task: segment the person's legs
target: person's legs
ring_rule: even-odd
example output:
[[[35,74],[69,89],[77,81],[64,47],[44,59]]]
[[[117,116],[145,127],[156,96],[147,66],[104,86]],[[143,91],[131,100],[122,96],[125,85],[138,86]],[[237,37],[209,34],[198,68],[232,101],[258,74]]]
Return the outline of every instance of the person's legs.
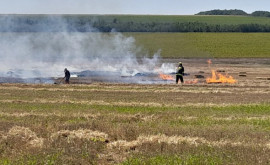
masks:
[[[185,83],[184,82],[182,74],[180,77],[181,83]]]
[[[67,84],[69,84],[69,79],[67,77],[65,80],[66,85]]]
[[[176,84],[178,84],[179,79],[179,75],[176,75]]]

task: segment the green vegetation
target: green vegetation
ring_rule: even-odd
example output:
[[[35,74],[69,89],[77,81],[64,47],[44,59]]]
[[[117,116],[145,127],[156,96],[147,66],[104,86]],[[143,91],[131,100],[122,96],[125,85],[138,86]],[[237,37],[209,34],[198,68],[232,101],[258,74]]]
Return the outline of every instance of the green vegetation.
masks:
[[[242,10],[236,10],[238,9],[230,10],[221,10],[215,9],[217,10],[212,10],[203,12],[199,12],[199,13],[195,15],[248,15],[247,13]]]
[[[256,17],[270,17],[270,12],[266,11],[255,11],[250,14],[249,14],[242,10],[236,10],[238,9],[230,10],[223,10],[215,9],[217,10],[212,10],[208,11],[200,12],[197,14],[195,15],[237,15],[248,16],[248,15]]]
[[[74,32],[91,32],[95,31],[106,32],[116,31],[121,32],[270,32],[270,19],[266,17],[240,16],[203,16],[199,15],[193,16],[180,16],[174,15],[170,16],[150,15],[0,15],[0,22],[3,26],[0,27],[0,32],[59,32],[63,31]],[[95,30],[91,27],[97,28]]]
[[[138,23],[172,23],[199,22],[214,25],[214,24],[227,25],[251,24],[263,24],[270,25],[270,19],[268,18],[258,17],[236,16],[205,16],[187,15],[189,16],[181,15],[97,15],[93,16],[86,15],[82,15],[77,17],[85,20],[90,19],[96,19],[102,22],[115,23],[130,23],[132,22],[137,24]],[[72,16],[67,15],[66,18],[71,18]]]
[[[141,49],[143,51],[138,51],[137,56],[140,57],[147,55],[152,56],[160,50],[161,50],[161,57],[166,58],[270,58],[270,33],[121,33],[127,37],[134,37],[137,50]],[[86,43],[82,46],[87,46],[88,45],[87,41],[92,43],[92,39],[100,36],[104,39],[108,38],[110,39],[114,37],[114,35],[120,35],[117,33],[104,33],[100,34],[94,33],[83,33],[84,36],[89,39],[85,40]],[[35,37],[35,33],[28,34],[22,33],[19,34],[13,33],[0,33],[0,37],[9,38],[7,37],[11,34],[14,36],[21,35],[20,37]],[[55,35],[53,33],[47,34],[52,37]],[[136,51],[130,50],[134,53]]]
[[[161,55],[166,58],[193,57],[216,58],[253,58],[257,57],[261,58],[263,57],[270,58],[270,47],[269,49],[270,41],[270,33],[123,33],[127,36],[131,36],[135,38],[138,46],[140,46],[147,52],[151,55],[155,53],[159,50],[161,50]]]
[[[254,12],[250,15],[257,17],[270,17],[270,12],[266,11],[256,11]]]
[[[181,158],[177,156],[158,156],[147,158],[143,157],[145,156],[140,156],[140,158],[133,158],[129,159],[123,163],[121,164],[126,165],[139,165],[137,164],[144,165],[154,164],[163,165],[176,165],[174,164],[181,165],[191,165],[204,164],[208,164],[213,165],[222,164],[222,161],[217,158],[214,157],[209,155],[210,156],[198,155],[190,155],[186,158]]]
[[[223,86],[201,85],[195,86],[185,85],[180,87],[176,85],[148,85],[114,84],[68,85],[40,85],[0,84],[0,164],[16,164],[127,164],[267,164],[269,160],[270,107],[268,86],[253,87],[251,91],[249,86]],[[243,95],[247,96],[244,100],[240,99]],[[219,93],[215,91],[221,91],[227,94]],[[250,102],[257,102],[251,105]]]

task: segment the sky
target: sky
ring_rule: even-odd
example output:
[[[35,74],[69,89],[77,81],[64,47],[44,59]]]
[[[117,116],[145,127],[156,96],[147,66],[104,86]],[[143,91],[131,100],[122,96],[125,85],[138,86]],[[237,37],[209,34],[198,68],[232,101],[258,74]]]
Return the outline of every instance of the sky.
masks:
[[[270,11],[270,0],[0,0],[0,14],[139,14],[162,15],[192,15],[197,13],[201,11],[206,11],[216,9],[239,9],[243,10],[248,13],[251,13],[255,11]]]

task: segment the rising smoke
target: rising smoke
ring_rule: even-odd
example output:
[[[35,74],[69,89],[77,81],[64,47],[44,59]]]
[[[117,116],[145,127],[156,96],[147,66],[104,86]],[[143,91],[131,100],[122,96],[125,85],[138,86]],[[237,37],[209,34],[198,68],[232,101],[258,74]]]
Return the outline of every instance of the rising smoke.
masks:
[[[40,23],[35,26],[34,30],[27,32],[14,32],[8,29],[14,29],[18,28],[17,21],[15,21],[9,17],[11,19],[0,20],[5,25],[1,27],[7,28],[0,33],[0,77],[19,77],[23,78],[44,77],[62,77],[64,68],[68,68],[72,72],[77,72],[85,70],[97,71],[114,72],[120,73],[123,76],[133,76],[139,73],[157,73],[158,71],[169,72],[173,71],[173,65],[169,64],[164,64],[160,66],[159,55],[159,51],[151,58],[147,58],[148,54],[143,54],[140,48],[135,45],[135,39],[131,37],[127,37],[118,32],[105,33],[98,33],[98,29],[94,29],[89,25],[87,25],[87,32],[77,32],[75,28],[70,31],[70,27],[65,20],[58,17],[57,19],[48,16],[47,21],[51,22],[50,26]],[[145,57],[138,61],[137,55]]]

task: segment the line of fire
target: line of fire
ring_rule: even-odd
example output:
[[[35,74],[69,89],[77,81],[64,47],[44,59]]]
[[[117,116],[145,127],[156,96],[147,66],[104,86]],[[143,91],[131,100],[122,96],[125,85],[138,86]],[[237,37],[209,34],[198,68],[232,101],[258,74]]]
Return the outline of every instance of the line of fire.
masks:
[[[123,83],[146,84],[175,84],[176,80],[176,72],[164,73],[166,71],[166,67],[162,71],[160,68],[156,68],[151,72],[144,72],[130,73],[126,71],[125,73],[118,71],[110,71],[112,72],[104,71],[87,70],[75,72],[70,71],[70,82],[74,84],[85,84],[97,82],[118,83]],[[183,73],[183,82],[179,84],[204,84],[202,83],[209,84],[232,84],[237,83],[237,80],[232,76],[228,74],[225,70],[215,69],[212,66],[212,62],[210,59],[205,63],[206,67],[208,63],[207,70],[203,72],[201,71],[197,73],[190,73],[189,70],[193,68],[186,67],[186,72]],[[9,76],[0,78],[0,83],[35,83],[62,84],[66,82],[61,78],[35,78],[37,77],[30,78],[26,78],[16,77],[17,72],[9,71]]]
[[[209,84],[214,83],[225,83],[232,84],[237,83],[237,79],[236,81],[232,76],[227,74],[219,73],[214,69],[211,69],[212,60],[211,62],[210,58],[208,61],[207,59],[208,67],[211,71],[211,75],[205,79],[206,80],[201,82],[205,82]],[[171,81],[175,81],[175,78],[171,75],[164,74],[160,72],[159,75],[160,78],[164,80]],[[198,79],[194,79],[192,80],[188,80],[184,81],[184,84],[195,84],[199,83],[199,81]],[[196,75],[196,77],[203,78],[205,77],[202,75]],[[226,71],[221,71],[224,72]]]

